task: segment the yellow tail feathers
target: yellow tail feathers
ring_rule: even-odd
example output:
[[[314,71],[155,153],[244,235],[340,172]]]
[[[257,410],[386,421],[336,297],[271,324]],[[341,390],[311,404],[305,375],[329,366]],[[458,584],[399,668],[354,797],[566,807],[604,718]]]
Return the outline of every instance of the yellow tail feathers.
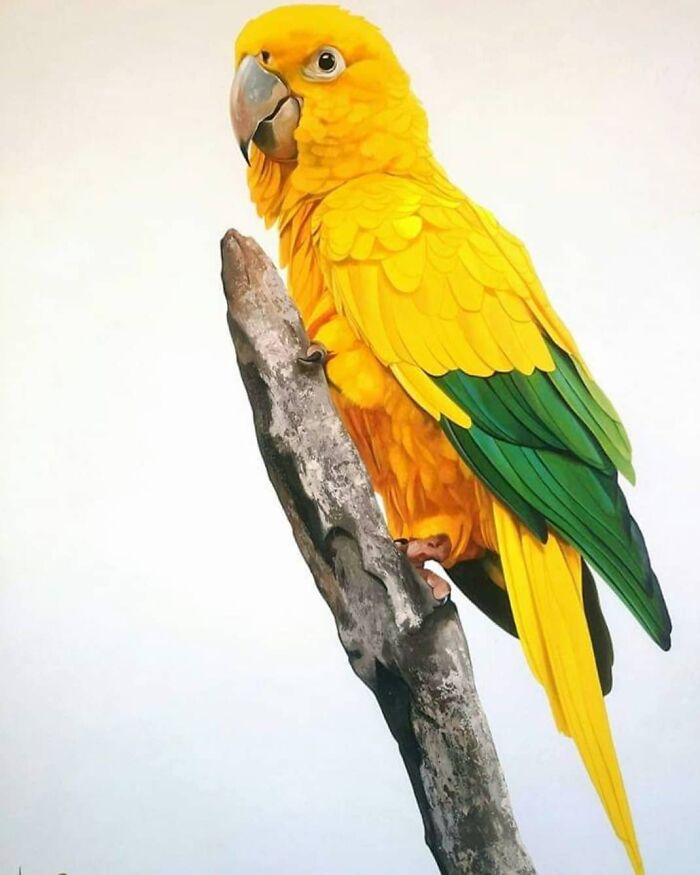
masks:
[[[545,688],[558,729],[573,738],[617,835],[625,845],[636,875],[643,875],[644,869],[612,738],[583,607],[581,588],[581,559],[579,554],[552,533],[544,545],[502,506],[494,501],[494,514],[498,545],[515,622],[528,663],[535,676]]]

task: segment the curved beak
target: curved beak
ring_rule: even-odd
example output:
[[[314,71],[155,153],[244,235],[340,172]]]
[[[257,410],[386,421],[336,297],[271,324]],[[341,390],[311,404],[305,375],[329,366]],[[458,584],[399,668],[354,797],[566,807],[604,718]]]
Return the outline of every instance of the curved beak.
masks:
[[[300,117],[300,103],[291,93],[282,79],[264,68],[251,56],[246,56],[240,64],[233,81],[230,98],[230,110],[233,129],[245,160],[250,164],[249,149],[251,140],[269,157],[279,161],[292,160],[298,155],[294,133]]]

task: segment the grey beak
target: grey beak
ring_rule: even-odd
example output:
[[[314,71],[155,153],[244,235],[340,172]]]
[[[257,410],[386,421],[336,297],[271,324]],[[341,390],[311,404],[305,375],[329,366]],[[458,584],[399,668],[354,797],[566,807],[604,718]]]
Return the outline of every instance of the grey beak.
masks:
[[[250,165],[249,152],[251,140],[268,156],[281,161],[295,159],[297,152],[294,131],[300,119],[300,106],[298,100],[291,95],[286,85],[279,77],[262,67],[253,56],[246,56],[240,64],[233,81],[230,98],[230,110],[233,129],[244,158]]]

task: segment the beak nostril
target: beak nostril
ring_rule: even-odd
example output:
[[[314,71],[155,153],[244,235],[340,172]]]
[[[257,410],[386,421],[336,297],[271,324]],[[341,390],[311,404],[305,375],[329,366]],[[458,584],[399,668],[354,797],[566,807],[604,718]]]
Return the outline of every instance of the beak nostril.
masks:
[[[265,50],[263,50],[260,54],[261,59],[265,64],[269,63],[270,59],[271,56],[269,52]]]

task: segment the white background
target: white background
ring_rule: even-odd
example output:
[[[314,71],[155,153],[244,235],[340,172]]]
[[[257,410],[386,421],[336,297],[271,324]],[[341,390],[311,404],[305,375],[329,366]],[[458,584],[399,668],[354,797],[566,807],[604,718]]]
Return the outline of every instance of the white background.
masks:
[[[233,39],[245,21],[265,7],[255,2],[173,0],[3,0],[0,23],[2,205],[0,331],[0,873],[32,875],[230,875],[433,875],[433,865],[402,765],[372,697],[353,676],[264,473],[226,327],[219,278],[218,238],[232,224],[276,250],[251,208],[226,112]],[[696,0],[468,0],[356,0],[353,8],[380,23],[395,46],[430,114],[434,149],[455,181],[527,241],[546,286],[632,432],[639,483],[631,498],[675,619],[674,650],[660,653],[608,590],[603,597],[617,646],[616,685],[608,704],[649,875],[691,875],[700,871],[696,847],[700,803],[698,519],[698,285],[700,281],[700,6]],[[458,598],[484,700],[525,840],[542,875],[616,875],[629,870],[571,744],[555,733],[543,694],[529,675],[518,646]]]

